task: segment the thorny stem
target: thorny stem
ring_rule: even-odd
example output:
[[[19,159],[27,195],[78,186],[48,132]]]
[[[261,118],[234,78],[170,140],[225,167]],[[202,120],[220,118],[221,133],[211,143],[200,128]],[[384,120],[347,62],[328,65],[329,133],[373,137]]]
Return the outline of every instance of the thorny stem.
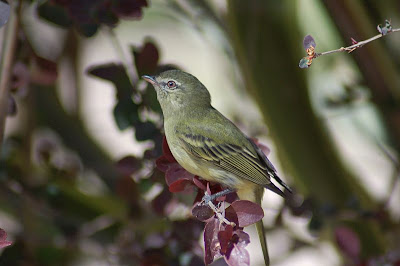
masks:
[[[20,22],[21,6],[22,6],[21,1],[18,1],[17,6],[12,9],[10,16],[10,20],[7,24],[3,37],[3,44],[1,53],[2,59],[0,65],[0,151],[2,145],[4,134],[5,126],[5,122],[7,114],[7,109],[9,94],[9,89],[12,73],[12,69],[14,57],[17,41],[17,35],[19,27]]]
[[[342,47],[338,49],[328,51],[320,53],[315,53],[314,59],[315,58],[321,56],[338,52],[342,52],[345,51],[349,53],[350,53],[359,48],[363,46],[368,43],[378,39],[384,36],[386,36],[382,34],[379,34],[363,41],[357,42],[357,43],[347,47]],[[396,29],[392,29],[387,35],[390,33],[400,31],[400,28]]]

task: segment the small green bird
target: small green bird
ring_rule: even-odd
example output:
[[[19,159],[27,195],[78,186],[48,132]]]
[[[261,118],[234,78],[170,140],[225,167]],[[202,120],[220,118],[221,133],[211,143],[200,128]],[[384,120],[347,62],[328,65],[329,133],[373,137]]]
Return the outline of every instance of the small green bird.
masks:
[[[219,183],[228,188],[225,194],[235,191],[240,199],[247,200],[260,204],[265,187],[266,188],[284,197],[285,195],[280,189],[271,182],[271,177],[290,192],[291,190],[278,176],[274,167],[258,146],[238,129],[235,125],[212,106],[210,94],[205,86],[195,76],[179,70],[168,70],[154,77],[150,76],[143,76],[144,79],[153,85],[157,93],[157,98],[161,106],[164,117],[164,126],[166,138],[173,156],[184,169],[193,174],[201,177],[206,180]],[[263,224],[260,220],[256,225],[264,255],[265,263],[269,266],[269,260],[266,252],[267,248]]]

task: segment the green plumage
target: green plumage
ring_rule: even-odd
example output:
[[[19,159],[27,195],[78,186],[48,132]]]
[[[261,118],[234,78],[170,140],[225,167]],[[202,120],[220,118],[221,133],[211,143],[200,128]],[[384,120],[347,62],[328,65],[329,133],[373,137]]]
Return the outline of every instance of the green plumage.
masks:
[[[178,163],[188,171],[207,180],[217,182],[236,191],[239,198],[249,200],[260,204],[265,187],[284,197],[283,192],[271,182],[271,178],[275,179],[278,183],[289,189],[277,175],[273,165],[256,145],[247,137],[230,121],[219,112],[211,106],[210,94],[203,84],[190,74],[177,70],[169,70],[155,77],[145,76],[145,79],[152,83],[157,92],[157,97],[163,110],[165,134],[171,151]],[[266,243],[262,225],[262,220],[257,225],[263,250],[266,251]]]

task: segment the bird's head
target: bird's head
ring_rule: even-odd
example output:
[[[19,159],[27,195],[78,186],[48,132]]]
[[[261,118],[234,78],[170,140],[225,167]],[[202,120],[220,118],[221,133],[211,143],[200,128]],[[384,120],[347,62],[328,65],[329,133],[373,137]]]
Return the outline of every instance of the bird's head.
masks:
[[[163,110],[165,116],[165,112],[172,112],[174,113],[188,107],[189,108],[195,108],[201,106],[209,107],[211,103],[210,94],[206,88],[197,78],[190,74],[179,70],[167,70],[155,76],[150,76],[146,75],[142,78],[153,85],[157,93],[157,98]]]

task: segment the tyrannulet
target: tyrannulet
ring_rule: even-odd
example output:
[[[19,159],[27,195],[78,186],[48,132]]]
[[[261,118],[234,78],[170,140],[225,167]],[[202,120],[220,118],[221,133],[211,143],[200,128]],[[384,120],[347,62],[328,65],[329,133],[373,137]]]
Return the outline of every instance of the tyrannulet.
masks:
[[[168,70],[154,77],[148,76],[143,76],[144,79],[152,84],[156,90],[158,100],[161,106],[164,117],[164,126],[167,142],[174,157],[182,167],[191,173],[199,176],[206,180],[219,183],[228,188],[235,191],[240,199],[247,200],[261,204],[264,188],[269,189],[282,196],[286,195],[271,182],[271,177],[290,191],[286,184],[277,176],[275,168],[260,149],[231,122],[218,111],[212,107],[210,94],[204,85],[194,76],[179,70]],[[263,225],[261,219],[256,225],[265,259],[266,243]]]

